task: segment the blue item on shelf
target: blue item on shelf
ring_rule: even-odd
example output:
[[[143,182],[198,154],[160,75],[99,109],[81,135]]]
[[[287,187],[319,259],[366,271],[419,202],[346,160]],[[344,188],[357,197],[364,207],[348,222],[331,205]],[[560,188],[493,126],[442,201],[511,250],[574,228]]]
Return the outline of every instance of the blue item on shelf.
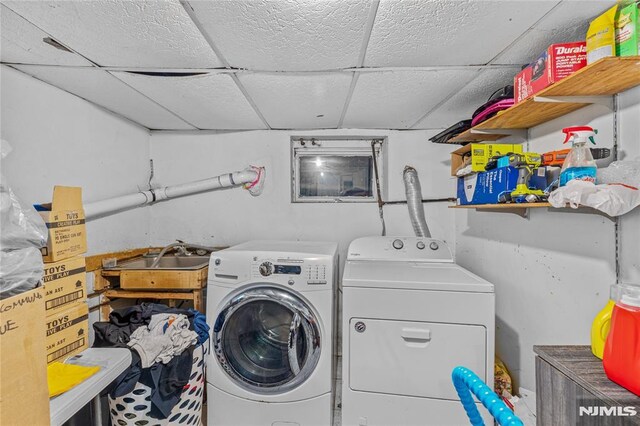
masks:
[[[458,178],[457,189],[457,197],[460,205],[477,204],[498,204],[501,195],[505,194],[509,194],[516,188],[518,177],[518,169],[509,166],[494,169],[487,171]]]
[[[500,168],[509,166],[509,155],[501,157],[497,160],[497,168]]]
[[[510,410],[497,394],[490,389],[475,373],[465,367],[457,366],[452,373],[452,381],[472,426],[485,426],[472,395],[472,392],[495,419],[500,426],[523,426],[523,422]]]

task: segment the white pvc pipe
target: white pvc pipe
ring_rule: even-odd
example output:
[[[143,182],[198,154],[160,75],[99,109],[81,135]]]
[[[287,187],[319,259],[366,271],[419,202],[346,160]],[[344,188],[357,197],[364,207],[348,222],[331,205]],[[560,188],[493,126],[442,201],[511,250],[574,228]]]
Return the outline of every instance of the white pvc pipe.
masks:
[[[150,190],[141,191],[136,193],[90,203],[84,205],[85,215],[86,221],[99,217],[107,215],[120,211],[138,207],[158,201],[204,192],[251,183],[258,179],[258,172],[253,169],[245,169],[246,170],[221,175],[207,179]]]

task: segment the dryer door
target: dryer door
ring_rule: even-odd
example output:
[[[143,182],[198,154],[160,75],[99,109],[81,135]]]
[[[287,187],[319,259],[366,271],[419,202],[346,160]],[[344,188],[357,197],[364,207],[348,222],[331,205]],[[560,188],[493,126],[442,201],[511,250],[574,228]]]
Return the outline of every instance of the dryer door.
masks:
[[[218,361],[226,373],[241,387],[257,394],[277,394],[286,392],[302,384],[313,372],[320,358],[321,343],[318,319],[305,302],[294,294],[286,290],[265,285],[249,289],[240,293],[231,299],[220,312],[214,325],[214,351]]]

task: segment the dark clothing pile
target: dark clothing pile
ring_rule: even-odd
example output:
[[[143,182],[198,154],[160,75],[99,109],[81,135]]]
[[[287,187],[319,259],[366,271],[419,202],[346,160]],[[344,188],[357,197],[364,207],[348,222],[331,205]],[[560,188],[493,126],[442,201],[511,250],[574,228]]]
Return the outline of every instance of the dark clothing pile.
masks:
[[[186,310],[168,307],[161,304],[143,303],[135,306],[112,311],[107,322],[96,322],[94,326],[95,336],[94,347],[110,347],[129,348],[128,344],[131,334],[139,327],[148,325],[153,315],[160,314],[178,314],[185,315],[189,321],[191,330],[195,331],[198,336],[197,345],[189,347],[180,354],[174,357],[166,364],[156,363],[147,368],[142,368],[140,357],[136,351],[132,350],[132,363],[129,369],[121,374],[111,385],[109,392],[112,397],[120,397],[132,392],[138,382],[151,388],[151,407],[150,416],[157,419],[164,419],[168,417],[175,405],[179,400],[184,386],[188,383],[192,368],[193,354],[193,348],[203,344],[209,337],[209,329],[204,315],[193,309]]]

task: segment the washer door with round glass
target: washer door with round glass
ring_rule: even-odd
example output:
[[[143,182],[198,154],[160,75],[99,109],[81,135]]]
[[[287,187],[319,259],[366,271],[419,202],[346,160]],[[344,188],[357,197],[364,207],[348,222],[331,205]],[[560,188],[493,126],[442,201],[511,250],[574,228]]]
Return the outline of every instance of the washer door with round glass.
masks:
[[[319,360],[321,347],[319,324],[315,314],[304,301],[289,291],[269,286],[259,286],[245,291],[232,298],[220,312],[214,325],[214,350],[219,363],[227,374],[242,388],[258,394],[273,394],[284,393],[301,385],[313,372]]]

